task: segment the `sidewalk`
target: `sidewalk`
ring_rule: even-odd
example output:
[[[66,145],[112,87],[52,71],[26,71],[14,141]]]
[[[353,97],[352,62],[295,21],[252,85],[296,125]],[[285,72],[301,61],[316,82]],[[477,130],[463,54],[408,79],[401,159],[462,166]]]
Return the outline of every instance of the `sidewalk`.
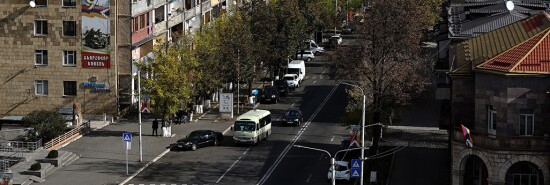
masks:
[[[51,185],[74,184],[118,184],[122,182],[149,162],[167,150],[165,147],[183,137],[193,130],[202,129],[209,129],[223,132],[232,125],[232,121],[226,121],[216,120],[219,114],[218,109],[211,107],[214,109],[205,110],[205,115],[198,121],[193,120],[189,123],[184,125],[172,125],[172,134],[176,135],[170,138],[166,138],[151,135],[152,131],[151,125],[153,120],[149,119],[142,120],[143,155],[143,162],[139,162],[139,124],[137,118],[116,123],[111,124],[100,129],[93,131],[79,139],[69,144],[60,150],[69,151],[80,155],[80,159],[46,177],[46,181],[39,184]],[[129,175],[126,175],[126,157],[123,147],[122,134],[125,132],[131,132],[133,136],[131,144],[131,150],[128,151],[128,157]]]

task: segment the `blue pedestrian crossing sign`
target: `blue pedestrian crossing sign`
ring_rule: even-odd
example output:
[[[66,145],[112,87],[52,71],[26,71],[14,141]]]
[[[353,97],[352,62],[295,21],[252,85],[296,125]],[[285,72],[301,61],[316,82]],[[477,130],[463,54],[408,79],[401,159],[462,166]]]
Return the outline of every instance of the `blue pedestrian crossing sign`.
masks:
[[[352,168],[351,171],[350,177],[353,178],[360,178],[360,169],[356,168]]]
[[[123,137],[122,135],[123,139],[123,141],[126,142],[131,142],[132,138],[132,134],[130,133],[123,133]]]
[[[350,174],[351,172],[350,177],[353,178],[360,178],[361,170],[361,161],[358,159],[352,159],[351,164],[351,169]]]
[[[361,166],[361,161],[358,159],[352,159],[351,164],[351,168],[355,168],[359,169],[361,167],[360,164]]]

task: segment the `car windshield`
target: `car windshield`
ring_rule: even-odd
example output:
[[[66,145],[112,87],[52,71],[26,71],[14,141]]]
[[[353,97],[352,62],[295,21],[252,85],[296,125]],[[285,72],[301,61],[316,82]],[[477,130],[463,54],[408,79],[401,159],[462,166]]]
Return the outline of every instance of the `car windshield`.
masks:
[[[235,131],[255,131],[255,124],[254,122],[242,121],[238,121],[236,122],[235,123],[235,128],[234,126]]]
[[[201,136],[201,132],[193,131],[195,132],[191,132],[187,137],[188,138],[199,138]]]
[[[299,68],[288,68],[288,74],[299,74],[300,70]]]
[[[299,115],[298,111],[289,111],[285,114],[288,116],[298,116]]]
[[[348,170],[347,166],[344,166],[336,165],[336,171],[343,171]]]
[[[285,77],[282,79],[289,81],[293,81],[294,79],[294,77]]]
[[[314,47],[318,47],[315,43],[311,43],[311,46]]]
[[[276,89],[274,88],[265,88],[264,91],[266,93],[271,93],[276,92]]]
[[[274,82],[276,86],[277,85],[285,85],[288,83],[286,81],[278,80]]]

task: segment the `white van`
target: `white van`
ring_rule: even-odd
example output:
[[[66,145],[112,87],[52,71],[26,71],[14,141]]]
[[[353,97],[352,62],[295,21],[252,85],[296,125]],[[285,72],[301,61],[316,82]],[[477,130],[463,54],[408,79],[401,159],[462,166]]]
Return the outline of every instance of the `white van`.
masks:
[[[270,111],[257,109],[255,110],[251,110],[239,116],[236,120],[232,129],[234,132],[233,139],[236,144],[256,144],[262,140],[266,140],[271,133],[271,115]]]
[[[305,67],[305,62],[302,60],[292,60],[288,65],[288,69],[287,74],[294,74],[298,75],[298,80],[301,84],[301,82],[304,78],[306,74]]]

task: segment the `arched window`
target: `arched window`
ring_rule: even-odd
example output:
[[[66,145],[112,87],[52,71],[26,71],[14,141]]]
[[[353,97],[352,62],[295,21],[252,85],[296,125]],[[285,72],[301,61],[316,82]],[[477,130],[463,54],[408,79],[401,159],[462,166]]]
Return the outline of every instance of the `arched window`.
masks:
[[[509,168],[506,174],[506,185],[542,185],[543,183],[543,177],[542,172],[537,166],[530,162],[523,161],[514,164]]]

